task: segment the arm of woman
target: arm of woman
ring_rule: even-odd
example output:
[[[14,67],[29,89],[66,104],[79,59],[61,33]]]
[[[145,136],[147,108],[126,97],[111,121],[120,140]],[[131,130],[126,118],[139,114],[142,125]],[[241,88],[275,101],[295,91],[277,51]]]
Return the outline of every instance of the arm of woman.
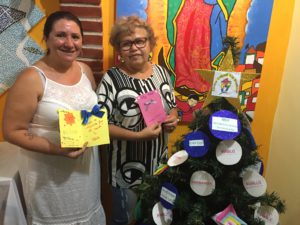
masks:
[[[142,130],[138,132],[133,131],[111,124],[109,126],[109,130],[110,136],[112,139],[127,140],[149,140],[154,139],[158,137],[162,129],[160,124],[157,123],[145,128]]]
[[[41,81],[39,76],[34,69],[27,68],[19,75],[15,83],[8,92],[8,96],[6,101],[6,105],[4,109],[3,124],[3,132],[5,140],[21,147],[24,148],[39,152],[49,153],[53,150],[51,144],[44,138],[39,137],[30,133],[28,129],[31,121],[36,110],[39,99],[42,95],[43,90]]]
[[[172,108],[169,113],[164,123],[163,122],[163,127],[166,132],[170,133],[175,130],[176,126],[177,128],[178,120],[178,112],[177,108]]]
[[[3,132],[5,140],[28,150],[47,154],[60,155],[76,158],[85,151],[85,145],[82,149],[75,151],[70,151],[66,149],[61,149],[60,146],[55,145],[45,138],[32,134],[28,129],[34,115],[36,111],[38,102],[42,95],[43,91],[43,85],[40,77],[33,68],[28,68],[20,73],[15,83],[8,92],[3,118]]]

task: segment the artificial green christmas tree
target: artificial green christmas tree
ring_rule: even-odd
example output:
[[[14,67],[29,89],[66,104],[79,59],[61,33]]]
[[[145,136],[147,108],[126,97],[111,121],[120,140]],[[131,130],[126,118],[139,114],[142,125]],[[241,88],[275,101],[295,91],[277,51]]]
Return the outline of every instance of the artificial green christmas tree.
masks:
[[[225,95],[211,98],[209,102],[202,109],[195,113],[195,118],[189,125],[190,131],[176,142],[174,154],[169,159],[162,159],[161,166],[153,176],[145,176],[143,182],[137,189],[139,200],[136,210],[136,217],[140,224],[150,225],[154,224],[191,225],[211,225],[215,224],[234,225],[240,224],[257,225],[278,225],[278,214],[284,212],[285,208],[284,202],[273,192],[268,194],[266,182],[262,175],[263,166],[257,150],[257,146],[251,132],[249,121],[243,112],[227,97],[225,92],[230,88],[220,83],[220,92]],[[223,73],[220,77],[230,83]]]
[[[155,204],[160,201],[161,197],[162,186],[166,183],[172,184],[177,190],[177,195],[172,212],[172,225],[204,225],[217,224],[213,221],[212,217],[223,210],[231,203],[236,212],[236,215],[248,225],[261,225],[265,224],[263,221],[254,217],[255,212],[259,209],[257,205],[266,206],[272,206],[280,213],[284,212],[284,204],[274,192],[270,194],[266,193],[260,196],[255,197],[248,193],[243,183],[243,175],[248,171],[252,171],[254,166],[261,163],[257,150],[257,146],[249,129],[249,124],[246,118],[242,113],[238,113],[236,109],[223,98],[214,101],[205,108],[196,113],[194,121],[189,125],[191,132],[178,141],[176,147],[177,151],[184,149],[185,138],[192,133],[202,132],[206,134],[210,142],[208,150],[204,156],[198,157],[194,157],[188,156],[187,160],[180,164],[166,168],[163,172],[154,176],[146,176],[143,182],[138,189],[140,200],[139,204],[140,208],[140,219],[146,224],[154,224],[152,211]],[[238,143],[242,149],[242,154],[238,163],[231,165],[225,165],[217,159],[216,150],[222,141],[213,135],[210,128],[209,121],[212,115],[217,112],[223,112],[229,111],[237,114],[240,122],[241,120],[241,131],[234,141]],[[214,178],[215,185],[213,190],[209,190],[210,194],[208,195],[204,192],[202,196],[194,192],[190,185],[192,175],[198,171],[205,171]],[[166,164],[167,160],[161,163]],[[165,225],[171,223],[161,223]]]

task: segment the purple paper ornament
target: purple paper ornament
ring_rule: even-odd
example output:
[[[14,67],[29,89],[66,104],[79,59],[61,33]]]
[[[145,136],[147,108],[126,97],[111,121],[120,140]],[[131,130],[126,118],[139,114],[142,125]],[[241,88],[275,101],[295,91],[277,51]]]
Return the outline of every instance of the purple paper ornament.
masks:
[[[210,141],[206,134],[204,132],[200,131],[194,131],[196,132],[192,132],[186,135],[184,141],[184,148],[188,153],[190,156],[195,158],[204,156],[208,151],[210,145]]]
[[[210,116],[209,123],[209,128],[213,136],[222,140],[228,140],[233,139],[239,135],[241,131],[241,123],[238,118],[238,116],[234,113],[230,111],[226,110],[221,110],[214,113]]]
[[[160,199],[160,203],[167,209],[173,209],[175,201],[178,196],[178,191],[176,187],[172,184],[167,182],[164,182],[161,188]]]

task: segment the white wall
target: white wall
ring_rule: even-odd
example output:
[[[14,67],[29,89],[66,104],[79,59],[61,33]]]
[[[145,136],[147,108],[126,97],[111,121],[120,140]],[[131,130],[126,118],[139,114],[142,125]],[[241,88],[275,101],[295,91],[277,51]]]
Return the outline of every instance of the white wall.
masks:
[[[286,62],[281,87],[280,95],[273,125],[272,137],[271,139],[268,166],[266,176],[269,191],[276,191],[282,199],[286,200],[287,212],[283,215],[281,215],[281,224],[286,225],[296,225],[300,224],[299,218],[300,208],[300,122],[300,71],[299,67],[300,63],[300,7],[300,0],[295,0],[294,12],[289,44],[287,52]]]

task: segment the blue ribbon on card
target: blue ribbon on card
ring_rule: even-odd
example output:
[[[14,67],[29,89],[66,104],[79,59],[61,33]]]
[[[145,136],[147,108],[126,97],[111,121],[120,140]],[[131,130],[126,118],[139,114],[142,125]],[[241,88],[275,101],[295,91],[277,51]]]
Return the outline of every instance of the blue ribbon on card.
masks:
[[[95,105],[92,110],[93,111],[89,112],[86,110],[81,110],[81,117],[83,120],[82,124],[84,125],[88,123],[89,118],[93,115],[98,117],[101,118],[103,117],[104,113],[105,112],[99,110],[102,108],[100,105]]]

